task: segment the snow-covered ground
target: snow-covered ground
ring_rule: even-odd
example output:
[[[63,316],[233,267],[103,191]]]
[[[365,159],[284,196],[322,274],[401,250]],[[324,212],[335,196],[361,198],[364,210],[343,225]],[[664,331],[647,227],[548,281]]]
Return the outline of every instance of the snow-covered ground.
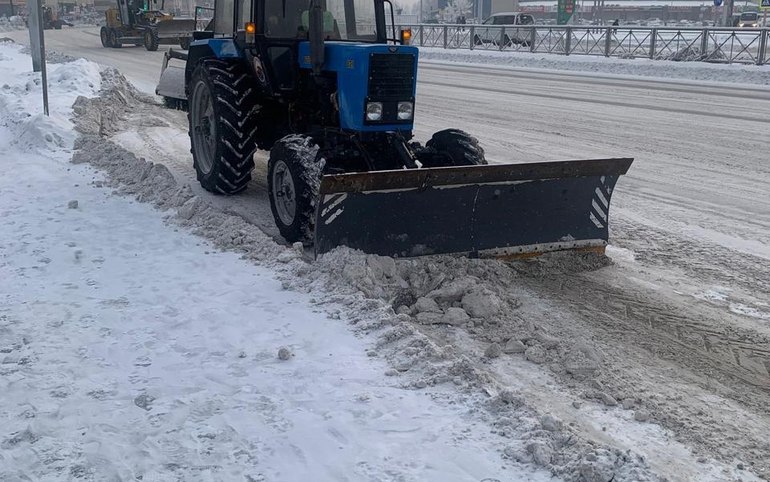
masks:
[[[420,73],[417,134],[422,139],[441,127],[459,126],[479,135],[493,162],[630,154],[638,158],[631,172],[620,181],[613,199],[613,229],[609,258],[548,256],[531,262],[507,263],[442,257],[399,261],[339,251],[312,263],[266,236],[275,234],[264,194],[263,158],[258,163],[253,184],[240,198],[211,197],[196,185],[186,142],[185,114],[166,110],[126,85],[115,71],[102,73],[100,97],[75,103],[75,118],[80,134],[74,160],[97,167],[99,174],[67,164],[64,150],[44,172],[71,177],[50,187],[2,182],[1,222],[14,221],[14,232],[3,227],[0,247],[32,245],[36,234],[49,236],[43,246],[62,245],[75,270],[84,269],[90,249],[137,255],[115,283],[120,296],[72,298],[108,284],[103,278],[74,271],[64,283],[76,284],[56,313],[94,306],[94,300],[127,298],[113,307],[91,307],[96,320],[125,316],[142,328],[108,333],[121,343],[94,342],[94,351],[58,356],[61,379],[79,379],[81,364],[114,376],[108,390],[122,394],[124,406],[148,417],[139,428],[152,428],[142,455],[187,457],[198,465],[180,468],[172,461],[158,469],[162,475],[203,479],[209,451],[221,460],[228,455],[202,443],[205,417],[185,407],[210,407],[203,399],[219,388],[216,425],[233,409],[240,419],[265,420],[266,404],[247,405],[248,393],[232,394],[232,384],[217,383],[243,373],[260,373],[254,388],[273,382],[282,396],[270,398],[281,418],[307,427],[316,422],[291,409],[315,399],[345,412],[344,400],[325,397],[324,386],[350,392],[351,410],[382,393],[381,413],[409,405],[382,423],[435,424],[436,430],[407,428],[395,434],[410,456],[408,470],[391,471],[402,459],[375,429],[364,434],[352,415],[344,438],[386,455],[348,469],[360,460],[345,451],[337,466],[351,480],[527,480],[538,476],[534,466],[565,480],[749,480],[768,477],[770,331],[764,317],[768,312],[768,218],[766,141],[759,135],[769,108],[766,91],[744,87],[661,82],[475,66],[426,64]],[[88,56],[119,67],[146,92],[151,92],[160,56],[137,49],[105,50],[85,30],[51,34],[64,53]],[[64,223],[64,236],[18,219],[16,210],[41,208],[49,222],[80,219],[82,231],[96,216],[82,216],[90,204],[96,213],[100,202],[106,203],[102,228],[84,240]],[[42,326],[37,317],[3,325],[7,333],[50,329],[42,339],[70,336],[67,327],[78,326],[75,340],[88,340],[90,320],[65,322],[60,327]],[[33,420],[23,427],[16,418],[24,409],[5,416],[17,423],[4,439],[35,454],[40,442]],[[15,294],[28,276],[38,276],[37,261],[2,255],[3,281],[9,268]],[[302,458],[282,453],[255,457],[265,480],[293,480],[276,474]],[[13,107],[4,117],[35,109],[34,87],[23,89],[17,78],[28,74],[3,71],[15,102],[30,89],[28,104]],[[158,263],[184,266],[177,298],[166,295]],[[320,339],[342,343],[339,363],[355,363],[347,372],[332,364],[327,375]],[[166,225],[153,210],[112,197],[112,191],[85,185],[92,181],[167,210]],[[284,331],[285,320],[268,300],[289,296],[300,320]],[[31,287],[26,304],[12,304],[14,316],[44,301],[48,292]],[[231,448],[249,435],[227,429],[220,444]],[[466,454],[482,454],[465,464],[482,470],[465,473],[452,464]],[[37,188],[38,204],[4,201],[10,189],[26,201]],[[190,443],[174,445],[166,431],[178,426]],[[448,324],[446,316],[460,309],[471,317],[461,325]],[[253,313],[260,300],[273,308],[264,324]],[[296,354],[287,364],[275,359],[278,347],[286,345]],[[75,136],[66,124],[56,131],[65,149]],[[203,394],[180,394],[188,382],[206,387]],[[168,362],[179,374],[172,383],[161,383]],[[95,367],[114,353],[123,368]],[[4,121],[6,139],[22,138],[11,121]],[[30,357],[40,377],[51,376],[52,370]],[[169,405],[174,393],[186,404],[180,414]],[[3,368],[24,370],[21,353]],[[31,154],[12,146],[2,160]],[[104,226],[121,233],[121,242],[109,242]],[[435,419],[412,409],[422,399]],[[10,47],[2,53],[16,63],[23,57]],[[180,362],[186,352],[212,354],[207,365],[202,354]],[[210,290],[228,299],[211,307]],[[10,354],[27,349],[22,334]],[[120,260],[101,254],[103,269]],[[66,242],[91,242],[102,247],[66,246]],[[247,285],[261,269],[259,290]],[[183,243],[163,253],[163,240]],[[138,373],[137,386],[118,377]],[[149,356],[150,366],[132,364],[140,356]],[[297,367],[309,359],[308,377]],[[169,305],[187,316],[162,312]],[[54,201],[57,189],[73,186]],[[77,198],[78,210],[63,208]],[[740,106],[751,97],[751,112]],[[259,427],[270,436],[279,429]],[[185,330],[172,331],[186,318]],[[309,448],[305,461],[319,454]],[[253,342],[242,341],[251,328]],[[225,311],[218,324],[208,321]]]
[[[285,290],[272,271],[240,259],[237,254],[220,251],[185,230],[169,227],[151,206],[115,196],[103,185],[103,175],[88,167],[69,165],[75,133],[69,120],[76,96],[95,96],[102,82],[97,65],[86,61],[50,65],[51,118],[41,115],[39,76],[29,72],[30,58],[6,46],[0,49],[0,161],[6,175],[0,178],[0,415],[0,480],[329,480],[417,480],[546,479],[548,474],[502,462],[488,425],[467,415],[467,405],[445,402],[450,386],[431,393],[401,389],[384,375],[386,362],[366,355],[370,341],[355,336],[340,319],[314,306],[309,295]],[[279,359],[280,348],[285,347],[288,360]]]

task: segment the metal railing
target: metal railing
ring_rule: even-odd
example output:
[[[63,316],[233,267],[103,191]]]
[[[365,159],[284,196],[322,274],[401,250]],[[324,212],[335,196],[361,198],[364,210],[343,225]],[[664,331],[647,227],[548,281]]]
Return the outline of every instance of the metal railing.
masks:
[[[765,64],[770,63],[770,28],[739,29],[727,28],[628,27],[618,26],[503,26],[414,24],[397,26],[412,29],[412,43],[418,46],[451,49],[468,49],[543,53],[567,55],[589,55],[611,57],[661,59],[683,61],[699,61],[723,63]]]

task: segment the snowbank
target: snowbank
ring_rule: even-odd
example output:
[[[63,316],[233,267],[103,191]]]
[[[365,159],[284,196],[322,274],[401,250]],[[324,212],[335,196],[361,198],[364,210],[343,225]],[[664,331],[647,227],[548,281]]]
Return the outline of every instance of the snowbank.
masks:
[[[71,150],[76,136],[70,119],[72,103],[80,96],[95,96],[101,88],[101,77],[98,65],[82,59],[73,62],[48,65],[49,101],[50,117],[43,114],[41,78],[39,74],[31,72],[31,60],[29,56],[22,53],[23,47],[13,44],[0,44],[0,59],[3,71],[3,81],[0,85],[0,114],[6,122],[6,126],[0,133],[5,148],[23,152],[49,153]]]
[[[420,60],[429,63],[454,63],[504,66],[522,68],[559,70],[629,76],[640,76],[670,79],[681,79],[716,82],[770,85],[770,65],[716,64],[697,62],[680,62],[661,60],[652,60],[643,58],[627,59],[577,55],[567,56],[519,52],[503,52],[475,50],[457,50],[420,47]]]

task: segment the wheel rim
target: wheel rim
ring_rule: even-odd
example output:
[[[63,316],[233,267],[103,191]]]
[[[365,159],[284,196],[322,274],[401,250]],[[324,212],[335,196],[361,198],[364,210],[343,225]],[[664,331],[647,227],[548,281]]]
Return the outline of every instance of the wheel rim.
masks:
[[[272,178],[272,195],[279,218],[284,225],[291,225],[294,221],[296,209],[296,193],[292,175],[287,164],[283,161],[277,161],[274,168]]]
[[[212,168],[216,145],[216,125],[212,99],[208,88],[205,82],[201,81],[197,83],[193,92],[191,107],[192,110],[191,115],[193,123],[192,130],[193,144],[199,169],[205,174],[209,174]]]

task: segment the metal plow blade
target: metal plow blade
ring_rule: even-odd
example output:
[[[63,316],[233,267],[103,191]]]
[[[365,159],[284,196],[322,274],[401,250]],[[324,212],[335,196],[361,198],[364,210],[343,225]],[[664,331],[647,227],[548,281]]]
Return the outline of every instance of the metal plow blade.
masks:
[[[196,19],[171,19],[169,20],[161,21],[156,24],[156,31],[160,39],[168,38],[190,37],[196,28]]]
[[[164,54],[159,82],[156,88],[156,94],[164,97],[181,100],[186,100],[185,85],[185,63],[188,57],[186,53],[170,49]],[[172,58],[184,61],[175,65],[169,64]]]
[[[315,252],[319,255],[342,245],[372,254],[400,257],[454,253],[483,257],[523,256],[556,250],[579,249],[603,250],[607,243],[610,198],[618,177],[627,172],[633,160],[629,158],[606,159],[387,171],[323,176],[320,190],[321,195],[316,217]]]

